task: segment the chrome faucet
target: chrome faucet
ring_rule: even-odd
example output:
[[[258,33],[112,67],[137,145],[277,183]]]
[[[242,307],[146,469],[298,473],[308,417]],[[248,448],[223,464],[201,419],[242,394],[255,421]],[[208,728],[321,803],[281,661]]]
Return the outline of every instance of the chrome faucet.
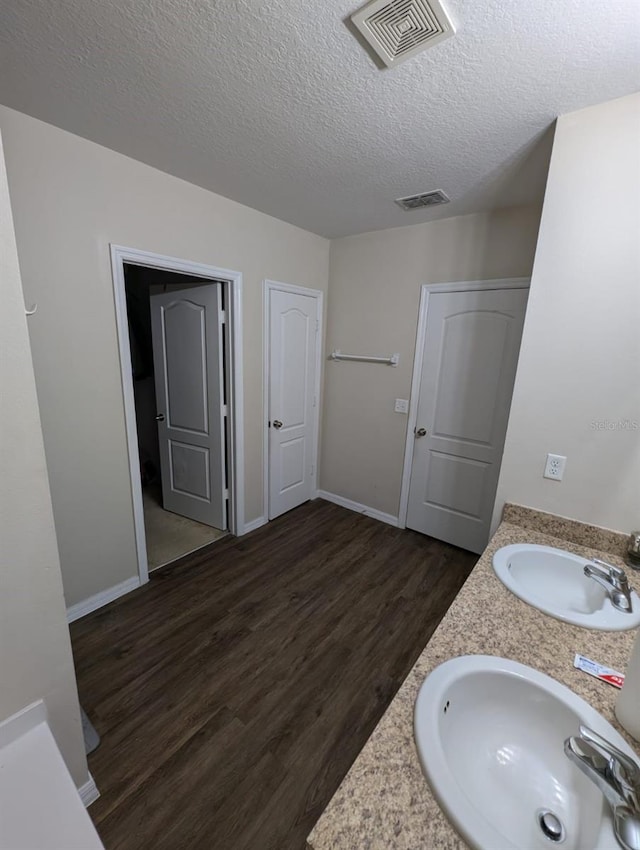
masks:
[[[594,557],[591,562],[584,566],[584,574],[598,583],[606,590],[614,607],[623,612],[632,613],[631,591],[626,574],[624,570]]]
[[[614,831],[619,844],[626,850],[640,850],[640,766],[635,761],[592,730],[581,724],[579,735],[566,738],[564,746],[565,754],[600,790],[609,804],[613,813]]]

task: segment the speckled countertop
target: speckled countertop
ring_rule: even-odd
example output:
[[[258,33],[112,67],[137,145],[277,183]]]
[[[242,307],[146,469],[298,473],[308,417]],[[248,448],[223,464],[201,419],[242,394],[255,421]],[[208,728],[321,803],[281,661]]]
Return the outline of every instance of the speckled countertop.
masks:
[[[586,557],[598,556],[621,566],[624,536],[516,506],[507,505],[503,521],[469,577],[309,837],[307,846],[313,850],[455,850],[468,847],[449,823],[431,793],[420,767],[413,739],[413,707],[419,689],[427,674],[442,662],[459,655],[488,654],[510,658],[535,668],[562,682],[600,711],[627,739],[636,752],[640,747],[618,725],[612,710],[618,690],[573,668],[574,653],[578,652],[624,672],[636,632],[598,632],[567,625],[538,611],[511,594],[494,575],[491,563],[493,552],[502,546],[522,542],[556,546]],[[638,590],[640,574],[627,570],[632,585]]]

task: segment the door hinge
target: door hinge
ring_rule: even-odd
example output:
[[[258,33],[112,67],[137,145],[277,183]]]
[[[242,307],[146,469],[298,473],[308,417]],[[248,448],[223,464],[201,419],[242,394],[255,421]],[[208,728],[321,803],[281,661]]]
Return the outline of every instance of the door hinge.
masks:
[[[310,475],[313,476],[315,471],[315,466],[313,465],[311,465],[310,471]]]
[[[227,489],[226,488],[223,492],[223,497],[225,500],[229,500],[229,490]]]
[[[228,417],[228,405],[224,404],[223,404],[221,409],[222,413],[222,417],[224,418]]]
[[[224,310],[220,310],[219,313],[219,320],[220,324],[225,324],[226,322],[226,311]]]

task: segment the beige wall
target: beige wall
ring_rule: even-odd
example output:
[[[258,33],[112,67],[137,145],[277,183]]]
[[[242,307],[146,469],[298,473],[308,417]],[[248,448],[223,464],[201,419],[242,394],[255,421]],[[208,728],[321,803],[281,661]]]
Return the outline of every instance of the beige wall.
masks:
[[[38,301],[39,308],[29,325],[67,605],[76,603],[136,575],[135,544],[109,253],[110,242],[241,271],[244,277],[245,457],[246,521],[262,516],[262,278],[268,278],[327,291],[329,243],[328,241],[7,108],[0,108],[19,253],[27,302]]]
[[[395,397],[409,399],[421,284],[530,275],[539,220],[538,208],[522,207],[347,237],[332,241],[326,351],[337,348],[346,353],[383,355],[400,352],[399,368],[360,363],[330,363],[326,364],[320,487],[326,490],[394,516],[398,514],[407,417],[393,411]]]
[[[506,500],[626,532],[640,526],[640,93],[560,117],[558,121],[549,174],[496,506],[496,518]],[[552,482],[542,477],[547,452],[568,456],[564,481]]]
[[[41,697],[46,702],[51,728],[76,783],[80,786],[88,777],[71,650],[65,611],[61,577],[34,378],[2,151],[0,139],[0,387],[1,408],[0,429],[0,679],[0,722]]]

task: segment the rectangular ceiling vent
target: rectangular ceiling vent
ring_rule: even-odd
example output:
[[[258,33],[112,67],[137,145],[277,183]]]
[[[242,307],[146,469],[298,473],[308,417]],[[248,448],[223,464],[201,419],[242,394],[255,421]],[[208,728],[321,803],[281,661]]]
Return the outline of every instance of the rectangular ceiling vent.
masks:
[[[373,0],[351,16],[352,22],[385,65],[392,67],[431,46],[455,34],[454,25],[439,0]]]
[[[396,199],[395,203],[405,210],[411,210],[434,206],[447,203],[451,200],[447,196],[441,189],[419,194]]]

